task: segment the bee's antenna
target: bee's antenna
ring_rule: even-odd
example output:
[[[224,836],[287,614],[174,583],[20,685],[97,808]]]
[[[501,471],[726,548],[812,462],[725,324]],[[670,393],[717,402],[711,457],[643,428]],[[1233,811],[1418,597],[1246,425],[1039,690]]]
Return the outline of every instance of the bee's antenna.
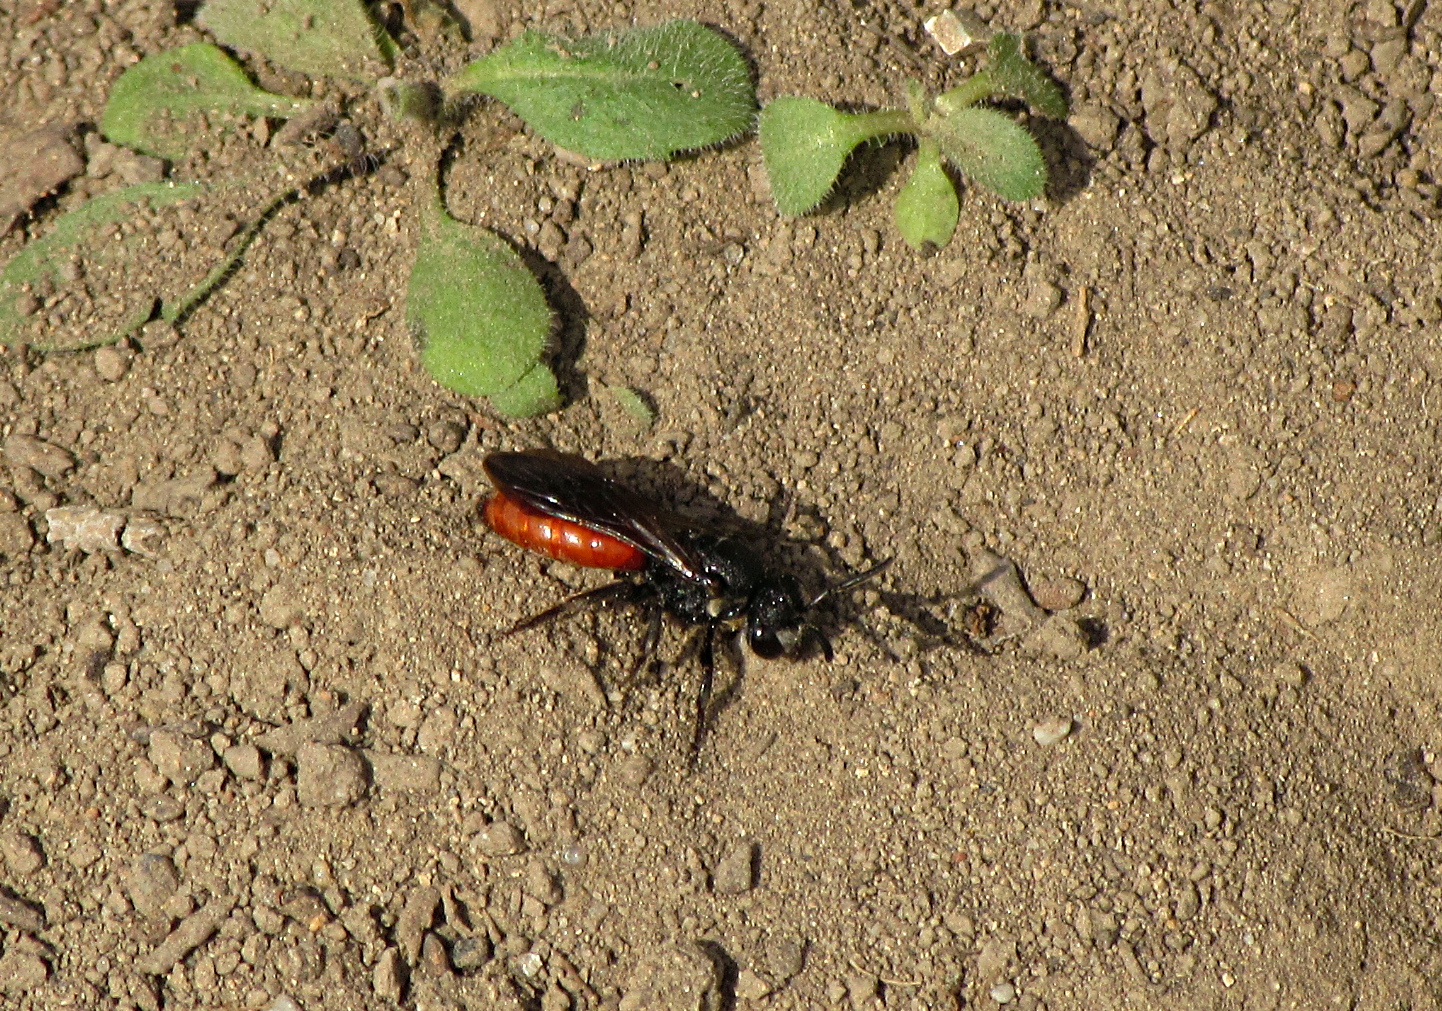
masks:
[[[893,562],[895,558],[888,558],[864,572],[848,577],[826,588],[806,605],[806,610],[810,611],[822,603],[827,597],[853,587],[878,575]]]

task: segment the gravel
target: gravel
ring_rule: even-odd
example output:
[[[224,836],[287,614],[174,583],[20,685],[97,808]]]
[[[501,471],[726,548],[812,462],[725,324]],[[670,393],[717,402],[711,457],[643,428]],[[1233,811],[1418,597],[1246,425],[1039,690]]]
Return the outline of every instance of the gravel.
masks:
[[[212,899],[198,911],[185,918],[160,944],[136,963],[140,972],[158,975],[166,974],[182,959],[209,938],[228,915],[234,903],[230,898],[218,897]]]
[[[366,766],[359,753],[342,746],[306,742],[297,749],[297,796],[302,804],[309,807],[343,807],[355,803],[365,794],[367,787]]]
[[[150,760],[158,772],[176,786],[187,786],[195,782],[200,775],[214,767],[217,758],[207,742],[174,731],[158,730],[151,733],[148,753]]]
[[[38,840],[34,837],[24,833],[11,831],[0,834],[0,857],[12,873],[18,877],[25,877],[40,869],[44,864],[44,855]]]
[[[497,857],[513,855],[525,852],[526,846],[524,836],[518,828],[506,821],[496,821],[483,828],[475,837],[475,844],[482,853],[488,856]]]
[[[173,862],[167,854],[147,853],[134,858],[125,876],[126,887],[132,903],[142,915],[153,917],[160,915],[166,903],[175,893],[180,883],[179,875]]]
[[[15,434],[7,438],[4,444],[4,455],[11,466],[29,468],[49,478],[57,479],[62,477],[75,467],[75,458],[69,451],[34,436]]]
[[[717,894],[726,895],[737,895],[746,893],[753,888],[755,881],[757,850],[755,844],[748,841],[738,843],[729,848],[718,862],[713,873],[713,887]]]
[[[1032,729],[1032,734],[1037,743],[1045,747],[1055,745],[1064,739],[1071,733],[1075,722],[1069,717],[1053,717],[1038,723]]]

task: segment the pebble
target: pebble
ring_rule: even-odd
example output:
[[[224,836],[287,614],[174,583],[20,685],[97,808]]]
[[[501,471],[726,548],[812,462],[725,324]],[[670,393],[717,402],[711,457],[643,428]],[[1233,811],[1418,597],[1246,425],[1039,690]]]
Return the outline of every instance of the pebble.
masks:
[[[1017,954],[1017,946],[1016,941],[1008,938],[992,937],[984,943],[977,959],[977,975],[983,981],[991,981],[1002,975]]]
[[[297,748],[297,795],[302,804],[309,807],[345,807],[359,800],[366,792],[366,768],[361,756],[349,748],[331,744],[306,743]]]
[[[1191,881],[1186,881],[1180,887],[1175,908],[1176,918],[1180,921],[1187,921],[1196,916],[1200,909],[1200,897],[1197,889]]]
[[[376,996],[383,1000],[398,1004],[400,1000],[406,977],[406,968],[398,948],[388,947],[377,959],[372,976],[372,985]]]
[[[0,512],[0,556],[11,559],[17,558],[28,553],[34,544],[34,534],[26,518],[14,511]]]
[[[35,954],[10,949],[0,960],[0,991],[16,997],[43,986],[48,979],[49,971],[47,963]]]
[[[1033,727],[1032,734],[1037,743],[1045,747],[1055,745],[1064,739],[1073,731],[1074,721],[1068,717],[1055,717],[1041,722]]]
[[[1053,612],[1067,610],[1079,604],[1085,595],[1086,587],[1081,581],[1067,576],[1053,579],[1045,579],[1032,584],[1032,595],[1036,604],[1045,610]]]
[[[289,588],[277,585],[270,588],[263,595],[259,604],[259,616],[264,623],[274,628],[285,629],[299,623],[304,616],[301,602]]]
[[[468,970],[480,968],[490,961],[492,954],[492,947],[489,939],[483,935],[471,937],[463,937],[457,940],[452,948],[451,955],[452,963],[457,970]]]
[[[148,818],[161,823],[173,821],[185,814],[185,806],[180,800],[167,794],[154,794],[145,798],[141,802],[141,811]]]
[[[1029,294],[1022,307],[1022,311],[1031,318],[1040,319],[1047,317],[1061,304],[1063,293],[1057,285],[1046,279],[1037,279],[1032,283]]]
[[[435,933],[428,931],[423,935],[419,965],[422,971],[434,976],[443,977],[452,973],[452,963],[444,942]]]
[[[44,856],[38,841],[32,836],[18,832],[7,832],[0,836],[0,855],[9,869],[18,876],[25,876],[38,870],[44,865]]]
[[[432,447],[444,453],[452,453],[459,449],[465,439],[466,431],[465,427],[456,421],[438,421],[429,426],[426,433],[427,440]]]
[[[125,517],[118,514],[105,512],[93,507],[60,507],[47,510],[45,516],[47,526],[46,541],[50,544],[60,544],[67,550],[78,550],[86,554],[119,551],[120,545],[119,535],[126,522]]]
[[[1034,624],[1045,619],[1046,615],[1033,601],[1023,586],[1015,564],[1011,561],[979,545],[969,551],[970,574],[977,589],[1009,617],[1026,624]]]
[[[439,892],[433,887],[419,887],[412,890],[396,922],[395,941],[408,962],[414,963],[421,949],[423,935],[432,925],[441,900]]]
[[[549,906],[559,903],[563,897],[563,891],[556,879],[540,860],[534,859],[527,864],[522,885],[524,894],[528,895]]]
[[[1090,644],[1090,637],[1078,622],[1061,614],[1053,614],[1033,633],[1027,638],[1025,646],[1032,654],[1064,660],[1076,660],[1085,655]]]
[[[458,718],[455,710],[449,707],[439,707],[426,716],[420,727],[417,737],[417,746],[423,751],[429,753],[438,752],[449,746],[458,725]]]
[[[440,784],[441,762],[430,756],[385,753],[367,750],[364,755],[370,767],[372,781],[378,789],[414,792],[430,792],[439,789]]]
[[[182,959],[210,937],[229,913],[234,901],[227,897],[215,897],[198,911],[185,918],[150,954],[141,958],[136,964],[139,971],[154,975],[165,975]]]
[[[766,961],[769,972],[783,984],[800,973],[804,965],[806,945],[804,941],[794,936],[785,935],[772,937],[766,947]]]
[[[237,778],[249,780],[260,780],[264,773],[264,761],[260,750],[251,744],[237,744],[224,749],[222,758],[225,765]]]
[[[15,467],[28,467],[49,478],[60,478],[75,466],[75,458],[66,450],[33,436],[13,434],[4,443],[4,453],[8,462]]]
[[[117,382],[127,374],[129,367],[129,358],[115,346],[105,346],[96,350],[93,363],[96,373],[103,379],[109,382]]]
[[[625,984],[618,1011],[671,1011],[682,1008],[708,1008],[720,1006],[722,980],[718,965],[695,944],[682,942],[648,950],[641,954]]]
[[[748,841],[736,845],[729,849],[717,864],[713,876],[713,886],[716,893],[726,895],[734,895],[746,893],[752,889],[755,879],[756,849],[754,844]]]
[[[331,713],[293,722],[262,734],[254,739],[254,744],[264,750],[275,754],[294,755],[307,743],[338,744],[353,740],[357,734],[357,726],[366,711],[365,703],[354,702],[343,706]]]
[[[879,997],[879,978],[869,974],[857,974],[846,977],[844,984],[844,990],[850,1002],[854,1008],[870,1007]]]
[[[215,755],[209,744],[173,731],[157,730],[150,735],[148,756],[158,772],[176,786],[187,786],[215,765]]]
[[[145,916],[154,917],[160,915],[165,904],[176,891],[179,885],[179,876],[171,857],[158,853],[147,853],[139,856],[131,863],[124,880],[128,894],[134,907]]]
[[[618,772],[622,781],[633,788],[641,786],[646,780],[654,769],[654,762],[646,756],[639,754],[632,754],[621,759],[618,764]]]
[[[166,529],[159,523],[153,520],[141,517],[131,517],[121,534],[121,545],[127,552],[155,558],[163,544],[166,536]]]
[[[1294,661],[1287,661],[1278,665],[1275,670],[1275,674],[1278,681],[1293,688],[1300,688],[1304,686],[1308,677],[1306,668]]]
[[[738,999],[755,1001],[763,999],[773,992],[774,988],[771,983],[750,969],[745,969],[738,974],[735,985],[735,994]]]
[[[1015,986],[1010,983],[1002,983],[995,986],[990,990],[989,994],[992,1000],[999,1004],[1008,1004],[1015,1000],[1017,995]]]
[[[495,857],[513,855],[524,852],[527,848],[522,832],[507,821],[497,821],[482,829],[475,838],[475,845],[483,854]]]

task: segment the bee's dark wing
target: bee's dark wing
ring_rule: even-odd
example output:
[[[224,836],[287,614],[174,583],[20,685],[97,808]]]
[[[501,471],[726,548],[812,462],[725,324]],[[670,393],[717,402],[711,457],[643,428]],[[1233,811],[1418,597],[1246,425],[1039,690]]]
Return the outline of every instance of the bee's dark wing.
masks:
[[[701,570],[694,552],[678,534],[684,525],[665,509],[622,486],[580,456],[540,452],[505,452],[488,454],[482,465],[497,488],[535,510],[581,525],[616,538],[671,566],[689,579],[699,579]]]

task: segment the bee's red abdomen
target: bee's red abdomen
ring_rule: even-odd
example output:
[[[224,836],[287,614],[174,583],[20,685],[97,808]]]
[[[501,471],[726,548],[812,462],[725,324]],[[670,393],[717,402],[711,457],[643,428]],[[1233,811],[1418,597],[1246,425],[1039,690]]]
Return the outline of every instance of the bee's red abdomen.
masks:
[[[497,534],[527,549],[579,566],[638,572],[646,567],[647,557],[641,550],[630,544],[572,521],[551,516],[530,507],[499,491],[486,502],[483,512],[487,523]]]

